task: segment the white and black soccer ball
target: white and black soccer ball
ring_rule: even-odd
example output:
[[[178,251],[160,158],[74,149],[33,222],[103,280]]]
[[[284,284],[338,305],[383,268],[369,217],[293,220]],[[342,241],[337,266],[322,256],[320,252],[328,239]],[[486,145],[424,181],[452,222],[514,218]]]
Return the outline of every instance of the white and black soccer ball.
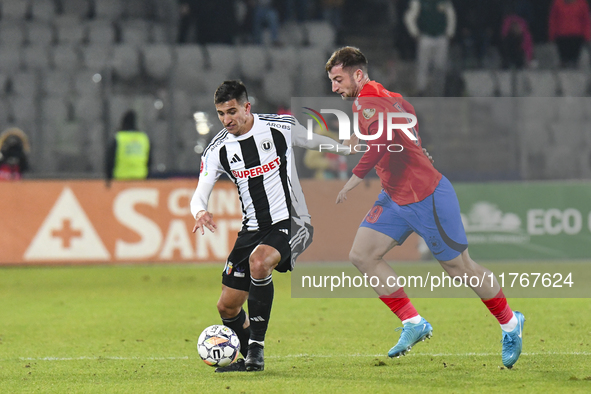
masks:
[[[219,367],[227,366],[236,360],[240,352],[240,342],[238,337],[232,329],[222,325],[212,325],[203,330],[197,342],[197,349],[200,356],[205,363],[210,366]]]

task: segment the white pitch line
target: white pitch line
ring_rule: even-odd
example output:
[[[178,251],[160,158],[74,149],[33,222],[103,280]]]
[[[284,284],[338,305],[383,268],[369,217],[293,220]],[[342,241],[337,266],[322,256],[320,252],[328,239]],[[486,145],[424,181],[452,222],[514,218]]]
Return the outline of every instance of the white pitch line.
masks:
[[[73,361],[92,360],[97,361],[101,360],[128,361],[134,360],[139,361],[185,360],[196,359],[200,359],[197,356],[193,357],[186,356],[172,357],[130,357],[108,356],[99,356],[95,357],[85,356],[79,357],[41,357],[37,358],[31,357],[19,357],[18,360],[25,361]],[[292,354],[294,355],[275,356],[272,355],[265,358],[270,359],[299,358],[325,358],[358,357],[385,357],[387,354],[372,354],[327,355],[307,354]],[[407,357],[419,356],[426,357],[470,357],[474,356],[479,357],[498,356],[501,352],[493,353],[420,353],[408,354]],[[541,353],[537,352],[523,352],[522,355],[527,356],[562,355],[567,356],[591,356],[591,352],[545,352]],[[11,359],[4,358],[2,361],[11,361]]]

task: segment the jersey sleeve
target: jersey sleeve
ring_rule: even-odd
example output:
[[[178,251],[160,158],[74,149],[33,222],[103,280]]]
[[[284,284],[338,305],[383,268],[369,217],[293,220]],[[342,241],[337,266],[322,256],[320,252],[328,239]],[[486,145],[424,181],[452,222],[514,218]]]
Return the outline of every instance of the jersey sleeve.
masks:
[[[300,147],[310,150],[318,150],[321,148],[321,152],[330,152],[345,156],[350,154],[350,148],[327,136],[321,135],[316,133],[312,133],[312,138],[308,140],[308,130],[301,125],[295,117],[295,125],[292,126],[292,145]]]
[[[219,149],[207,149],[205,153],[201,158],[199,181],[197,187],[190,204],[191,212],[194,218],[199,211],[207,209],[209,197],[215,183],[224,171],[219,158]]]

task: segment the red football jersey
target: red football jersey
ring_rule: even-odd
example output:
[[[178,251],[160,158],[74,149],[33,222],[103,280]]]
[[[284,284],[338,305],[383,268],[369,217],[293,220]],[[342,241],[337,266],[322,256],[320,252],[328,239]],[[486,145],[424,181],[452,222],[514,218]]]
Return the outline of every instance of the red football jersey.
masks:
[[[417,125],[408,129],[418,140],[413,140],[400,129],[394,129],[391,140],[388,139],[387,126],[387,112],[402,112],[417,115],[412,105],[403,99],[401,95],[387,90],[380,84],[374,81],[370,81],[363,88],[353,105],[353,111],[358,113],[360,134],[375,135],[379,129],[379,113],[383,112],[382,133],[379,138],[367,141],[360,139],[359,144],[366,144],[370,146],[352,172],[357,176],[363,179],[374,166],[383,188],[397,205],[405,205],[421,201],[433,193],[442,176],[433,166],[427,156],[423,153]],[[411,121],[400,118],[394,118],[392,123],[399,124]],[[392,147],[388,151],[388,147],[394,144],[400,145]]]

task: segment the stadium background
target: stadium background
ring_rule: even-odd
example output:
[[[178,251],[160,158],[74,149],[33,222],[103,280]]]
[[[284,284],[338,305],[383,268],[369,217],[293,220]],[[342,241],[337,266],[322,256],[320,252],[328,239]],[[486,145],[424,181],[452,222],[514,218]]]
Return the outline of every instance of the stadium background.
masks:
[[[584,49],[576,69],[560,69],[555,45],[547,41],[547,24],[550,1],[491,1],[493,14],[484,16],[481,3],[456,0],[457,32],[451,45],[444,97],[414,97],[415,48],[401,20],[409,1],[337,1],[341,23],[336,26],[324,11],[331,1],[274,2],[280,17],[279,39],[275,44],[266,28],[261,45],[253,43],[248,1],[201,1],[197,30],[180,39],[180,2],[175,1],[57,0],[2,0],[0,24],[0,131],[15,125],[25,131],[31,142],[30,169],[21,185],[2,183],[2,263],[43,262],[86,262],[107,261],[221,261],[236,230],[229,224],[226,238],[212,239],[207,253],[198,251],[198,242],[189,232],[192,223],[187,208],[189,195],[196,183],[200,153],[220,127],[211,101],[215,88],[226,78],[240,78],[247,84],[256,112],[290,111],[292,97],[320,97],[332,94],[322,65],[338,45],[358,45],[370,58],[370,77],[407,96],[417,108],[423,142],[435,158],[437,168],[461,188],[460,199],[467,223],[476,231],[473,239],[486,245],[473,251],[486,258],[552,258],[574,248],[579,251],[565,256],[590,257],[582,245],[591,239],[591,224],[588,181],[591,177],[591,132],[590,65],[588,48]],[[139,114],[139,126],[152,138],[154,161],[151,180],[141,184],[118,183],[112,190],[103,186],[105,146],[128,108]],[[525,69],[502,69],[498,46],[499,25],[505,11],[524,4],[534,42],[534,61]],[[340,181],[304,181],[304,189],[327,192],[313,196],[320,206],[309,206],[321,226],[339,215],[327,207]],[[317,231],[317,240],[310,251],[309,260],[347,260],[346,251],[338,251],[333,230]],[[483,22],[494,31],[482,65],[466,49],[466,34]],[[340,226],[351,234],[380,185],[370,179],[356,217]],[[159,241],[154,252],[115,258],[117,244],[147,245],[150,239]],[[538,199],[522,190],[532,181],[567,181],[581,188],[573,201],[572,192],[561,183],[544,183]],[[87,229],[92,228],[108,253],[99,258],[75,250],[89,251]],[[137,197],[129,207],[139,221],[118,216],[115,205],[132,194]],[[528,238],[520,252],[496,255],[491,248]],[[391,259],[421,259],[413,238],[409,250],[390,254]],[[59,250],[32,258],[27,253],[37,238],[44,239],[42,250]],[[141,231],[143,217],[157,223],[154,238]],[[495,187],[481,182],[509,182],[505,193],[490,198]],[[52,234],[66,228],[75,232],[71,243]],[[297,151],[301,178],[313,175],[302,163],[302,152]],[[234,207],[221,211],[230,221],[240,219]],[[540,247],[549,243],[546,237],[553,237],[555,245],[545,252]],[[162,252],[170,233],[171,253]],[[350,172],[358,157],[350,157],[347,167]],[[80,204],[81,210],[69,209],[68,201]],[[176,211],[170,209],[171,199],[178,198]]]

